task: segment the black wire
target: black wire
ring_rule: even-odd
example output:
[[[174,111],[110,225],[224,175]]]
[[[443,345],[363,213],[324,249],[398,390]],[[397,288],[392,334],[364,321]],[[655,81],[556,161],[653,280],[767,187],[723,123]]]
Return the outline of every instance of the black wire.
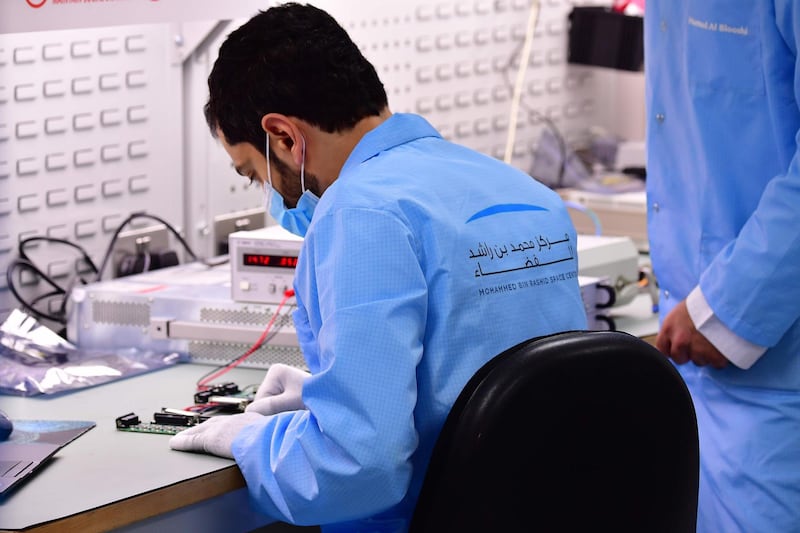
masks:
[[[59,313],[66,317],[67,312],[66,307],[69,300],[68,296],[72,291],[75,285],[76,279],[73,279],[70,283],[69,287],[67,289],[64,297],[59,308]],[[77,281],[79,281],[85,285],[86,281],[78,276]]]
[[[53,237],[35,236],[26,238],[20,241],[18,247],[18,258],[13,260],[6,269],[6,275],[7,285],[11,293],[24,309],[41,319],[46,319],[64,325],[66,324],[66,307],[68,300],[67,296],[75,284],[76,280],[72,280],[67,288],[63,287],[33,263],[29,257],[26,249],[30,243],[40,241],[65,245],[72,247],[81,253],[83,259],[95,275],[95,281],[99,281],[112,253],[114,245],[123,228],[134,219],[141,218],[147,218],[155,220],[166,226],[175,236],[193,260],[198,260],[196,255],[185,240],[173,226],[158,216],[142,213],[133,213],[117,228],[103,258],[99,269],[84,248],[77,244],[67,240]],[[54,290],[35,297],[30,301],[26,300],[20,293],[16,286],[14,279],[14,272],[19,269],[26,269],[32,272],[51,286]],[[64,294],[58,314],[53,314],[39,310],[35,306],[45,299]],[[87,283],[83,278],[77,277],[81,283]]]
[[[10,266],[14,265],[19,267],[23,267],[34,272],[39,277],[48,283],[53,288],[63,293],[67,291],[48,275],[36,266],[33,262],[28,259],[18,258],[11,262]],[[7,280],[9,279],[7,270]]]
[[[19,257],[11,262],[6,270],[6,280],[10,291],[23,308],[40,318],[49,320],[65,325],[66,306],[68,300],[66,296],[75,284],[74,279],[68,288],[63,287],[33,263],[29,257],[26,249],[33,242],[41,241],[69,246],[80,252],[83,259],[95,275],[95,282],[100,280],[104,269],[107,264],[115,242],[121,231],[128,223],[137,218],[148,218],[156,220],[166,226],[176,237],[193,260],[197,260],[197,257],[183,238],[169,223],[157,216],[143,213],[134,213],[127,218],[117,229],[114,234],[99,269],[84,248],[77,244],[67,240],[53,237],[35,236],[26,238],[20,241],[18,247],[18,253]],[[26,300],[20,293],[16,286],[13,273],[19,269],[26,269],[34,273],[48,284],[55,290],[36,297],[31,301]],[[43,300],[59,295],[64,295],[58,314],[53,314],[36,309],[35,305]],[[86,283],[83,279],[79,278],[81,282]]]
[[[67,245],[76,249],[82,254],[83,258],[94,272],[97,272],[97,268],[84,248],[76,244],[66,240],[58,238],[38,236],[34,236],[21,240],[18,246],[18,252],[19,258],[24,266],[32,270],[54,288],[63,292],[68,292],[56,282],[48,275],[43,272],[28,256],[26,252],[26,247],[30,242],[41,241]]]
[[[14,296],[24,308],[38,317],[47,319],[65,325],[66,306],[67,300],[66,295],[74,283],[70,283],[70,288],[66,289],[46,274],[29,258],[26,249],[30,243],[40,241],[70,246],[79,251],[89,267],[96,273],[97,268],[89,255],[83,247],[67,240],[53,237],[33,236],[20,241],[18,245],[18,252],[19,258],[13,261],[6,270],[7,285]],[[55,290],[36,297],[32,301],[27,301],[16,288],[12,272],[21,268],[28,269],[52,286]],[[58,314],[41,311],[35,307],[41,300],[64,294]]]
[[[60,296],[64,294],[59,290],[55,291],[51,291],[47,293],[39,295],[34,298],[29,302],[32,307],[36,305],[43,300],[57,296]]]
[[[43,241],[53,243],[63,244],[74,248],[80,252],[89,267],[96,273],[98,272],[97,268],[89,255],[84,248],[79,245],[67,240],[58,238],[38,236],[31,237],[21,240],[18,247],[20,257],[30,261],[30,260],[25,252],[25,248],[28,243],[36,241]]]
[[[173,226],[163,219],[154,215],[143,213],[133,213],[119,225],[113,235],[99,267],[95,281],[100,281],[110,258],[115,244],[121,232],[127,224],[138,218],[148,218],[159,222],[167,227],[179,241],[193,261],[197,261],[198,258],[186,241]]]
[[[22,268],[26,268],[32,271],[38,275],[55,289],[47,294],[54,296],[57,294],[66,294],[63,288],[58,285],[48,276],[43,273],[27,259],[18,258],[11,261],[6,271],[6,277],[8,288],[12,294],[26,310],[32,313],[38,318],[42,318],[56,322],[63,325],[66,321],[64,316],[58,316],[38,310],[33,306],[40,300],[34,300],[34,304],[25,300],[15,287],[13,274],[16,269]]]

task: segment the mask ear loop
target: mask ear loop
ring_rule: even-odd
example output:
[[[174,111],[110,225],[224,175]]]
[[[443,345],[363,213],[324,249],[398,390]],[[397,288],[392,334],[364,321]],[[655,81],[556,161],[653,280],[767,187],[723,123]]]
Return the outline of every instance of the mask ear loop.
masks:
[[[304,173],[305,161],[306,143],[304,138],[301,134],[302,146],[302,157],[300,171],[301,189],[303,194],[306,190],[304,183]]]
[[[268,184],[269,190],[265,185],[264,189],[264,193],[267,198],[266,208],[268,213],[270,212],[272,199],[273,195],[270,193],[273,189],[272,184],[270,162],[270,146],[269,135],[267,132],[266,137],[266,156],[267,170]]]

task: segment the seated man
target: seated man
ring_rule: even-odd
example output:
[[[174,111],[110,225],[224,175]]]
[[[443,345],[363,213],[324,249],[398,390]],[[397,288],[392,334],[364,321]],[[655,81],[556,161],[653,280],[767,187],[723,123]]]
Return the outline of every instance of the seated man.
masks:
[[[279,520],[297,524],[321,524],[323,531],[405,531],[408,527],[435,441],[455,399],[472,374],[493,356],[529,338],[587,326],[577,278],[576,233],[559,196],[524,173],[490,157],[446,141],[421,116],[390,113],[384,88],[374,69],[345,32],[327,13],[311,6],[285,4],[260,13],[226,38],[208,81],[210,96],[205,109],[208,124],[242,175],[265,186],[272,216],[285,228],[305,237],[296,271],[294,324],[311,375],[278,364],[271,368],[247,413],[211,419],[172,438],[173,449],[206,452],[235,458],[260,509]]]

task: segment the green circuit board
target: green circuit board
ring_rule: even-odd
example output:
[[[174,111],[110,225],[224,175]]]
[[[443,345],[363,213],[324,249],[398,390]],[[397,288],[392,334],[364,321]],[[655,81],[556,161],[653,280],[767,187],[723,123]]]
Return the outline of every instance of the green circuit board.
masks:
[[[190,426],[176,426],[151,423],[140,423],[138,424],[126,427],[117,427],[117,429],[121,431],[141,433],[174,435]]]

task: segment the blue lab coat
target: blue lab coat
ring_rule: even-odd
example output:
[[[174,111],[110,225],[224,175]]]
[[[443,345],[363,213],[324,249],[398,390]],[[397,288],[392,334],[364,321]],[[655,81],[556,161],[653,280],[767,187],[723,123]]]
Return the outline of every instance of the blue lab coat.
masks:
[[[251,494],[262,510],[279,519],[302,524],[328,524],[323,531],[406,531],[435,441],[453,401],[472,374],[491,357],[531,337],[587,327],[577,279],[576,234],[560,197],[527,175],[492,158],[445,141],[422,117],[396,113],[360,141],[318,204],[300,254],[295,281],[298,310],[293,314],[300,344],[312,376],[304,386],[303,399],[308,410],[273,415],[239,433],[232,447]]]
[[[731,365],[722,370],[688,364],[680,367],[696,403],[701,443],[701,477],[698,532],[788,533],[800,531],[800,275],[800,171],[798,156],[800,73],[797,54],[800,35],[800,2],[785,0],[649,0],[645,8],[649,226],[652,261],[661,289],[662,318],[698,284],[718,319],[737,336],[768,349],[747,371]]]

